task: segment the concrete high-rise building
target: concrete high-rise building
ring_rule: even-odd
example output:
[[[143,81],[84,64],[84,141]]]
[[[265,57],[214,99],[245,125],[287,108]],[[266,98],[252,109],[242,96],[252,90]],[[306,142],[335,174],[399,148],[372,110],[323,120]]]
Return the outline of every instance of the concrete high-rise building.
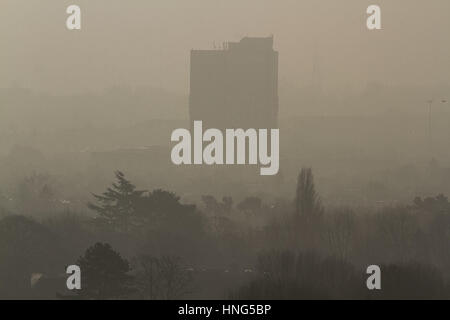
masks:
[[[191,124],[193,120],[202,120],[205,128],[278,128],[278,52],[273,50],[273,37],[263,38],[253,38],[245,37],[239,42],[226,42],[221,49],[207,50],[192,50],[190,60],[190,95],[189,108]]]

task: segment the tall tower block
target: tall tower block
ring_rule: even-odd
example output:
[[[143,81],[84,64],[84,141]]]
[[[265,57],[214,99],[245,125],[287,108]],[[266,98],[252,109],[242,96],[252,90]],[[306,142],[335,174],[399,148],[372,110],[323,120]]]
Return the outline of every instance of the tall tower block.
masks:
[[[252,38],[246,37],[238,42],[229,42],[224,44],[223,48],[215,50],[192,50],[190,58],[190,87],[189,110],[191,123],[195,120],[202,120],[205,128],[256,128],[278,128],[278,52],[273,50],[273,37],[261,38]]]

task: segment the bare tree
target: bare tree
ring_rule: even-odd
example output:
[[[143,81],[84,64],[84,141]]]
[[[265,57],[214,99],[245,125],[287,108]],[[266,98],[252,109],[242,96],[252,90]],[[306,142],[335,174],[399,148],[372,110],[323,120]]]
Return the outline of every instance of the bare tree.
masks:
[[[159,266],[159,261],[157,258],[147,255],[141,255],[136,260],[137,264],[137,268],[139,271],[136,277],[137,287],[143,299],[154,300],[159,298],[160,284],[158,280]]]
[[[329,246],[333,253],[341,260],[346,261],[349,255],[354,238],[355,234],[355,227],[354,214],[349,210],[341,210],[332,214],[330,222],[327,229],[327,234]]]
[[[183,268],[180,257],[169,256],[165,256],[158,258],[146,255],[138,257],[138,267],[139,271],[136,277],[137,281],[137,286],[143,298],[153,300],[157,299],[170,300],[178,299],[189,292],[189,289],[192,279],[190,272]]]
[[[162,282],[163,294],[163,298],[168,299],[178,299],[180,298],[189,291],[189,285],[192,279],[190,273],[182,267],[180,262],[180,258],[171,256],[163,256],[160,260],[160,273]]]

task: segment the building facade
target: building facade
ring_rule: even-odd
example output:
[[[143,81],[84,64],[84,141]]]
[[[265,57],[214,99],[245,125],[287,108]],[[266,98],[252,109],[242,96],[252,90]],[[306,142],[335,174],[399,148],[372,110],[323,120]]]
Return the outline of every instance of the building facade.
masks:
[[[192,50],[190,58],[190,87],[189,110],[191,123],[196,120],[202,120],[204,128],[268,128],[278,128],[278,52],[273,50],[273,37],[263,38],[253,38],[245,37],[239,42],[226,42],[221,49],[207,50]]]

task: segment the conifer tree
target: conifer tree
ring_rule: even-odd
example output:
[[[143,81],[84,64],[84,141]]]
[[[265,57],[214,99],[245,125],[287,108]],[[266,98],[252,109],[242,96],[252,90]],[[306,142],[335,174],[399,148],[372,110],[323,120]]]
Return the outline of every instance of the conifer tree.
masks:
[[[101,221],[117,229],[128,230],[131,225],[134,218],[141,199],[146,191],[144,190],[136,190],[136,187],[128,180],[127,180],[122,172],[116,170],[115,174],[117,181],[103,193],[101,195],[93,194],[94,198],[97,200],[98,204],[88,203],[88,207],[98,213]]]

